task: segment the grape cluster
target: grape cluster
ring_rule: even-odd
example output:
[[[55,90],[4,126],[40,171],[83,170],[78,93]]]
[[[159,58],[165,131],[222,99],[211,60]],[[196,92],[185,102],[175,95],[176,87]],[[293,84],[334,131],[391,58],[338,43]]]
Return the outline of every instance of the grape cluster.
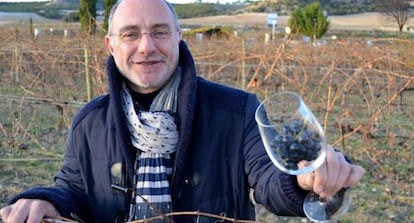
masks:
[[[281,132],[275,136],[274,140],[271,142],[270,146],[279,157],[279,160],[281,160],[283,165],[288,169],[297,170],[298,168],[297,164],[301,161],[305,160],[307,161],[311,161],[316,159],[321,148],[321,137],[317,132],[312,130],[308,130],[307,125],[301,120],[297,119],[289,123],[283,125]]]

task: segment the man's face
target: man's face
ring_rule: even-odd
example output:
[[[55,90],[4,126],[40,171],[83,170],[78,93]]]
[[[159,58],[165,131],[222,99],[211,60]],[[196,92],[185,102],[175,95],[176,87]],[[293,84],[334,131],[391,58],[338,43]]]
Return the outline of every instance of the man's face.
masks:
[[[118,68],[123,75],[128,79],[130,88],[135,91],[141,93],[148,93],[153,92],[163,87],[174,73],[179,60],[179,51],[180,31],[177,30],[173,15],[164,1],[160,0],[124,0],[118,7],[113,16],[111,29],[105,39],[106,45],[114,57]]]

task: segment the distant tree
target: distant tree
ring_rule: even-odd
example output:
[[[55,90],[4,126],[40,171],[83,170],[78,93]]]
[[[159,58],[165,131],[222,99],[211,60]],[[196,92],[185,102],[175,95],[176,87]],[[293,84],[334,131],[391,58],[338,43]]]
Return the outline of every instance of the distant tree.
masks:
[[[108,31],[108,22],[110,11],[112,7],[116,2],[118,0],[105,0],[104,3],[104,18],[103,29],[106,31]]]
[[[65,22],[79,22],[80,20],[79,16],[79,12],[77,11],[75,12],[71,12],[66,15],[63,19]]]
[[[398,26],[400,32],[401,34],[405,25],[408,20],[408,13],[410,6],[410,1],[406,0],[373,0],[376,10],[384,14],[393,18],[396,22]]]
[[[294,10],[296,3],[296,1],[292,0],[285,0],[284,3],[285,7],[287,12],[292,12]]]
[[[315,2],[305,6],[304,8],[299,8],[294,11],[288,21],[289,26],[292,34],[302,34],[307,36],[312,37],[313,41],[322,37],[328,30],[330,22],[328,21],[327,17],[321,7],[319,2]]]
[[[188,4],[175,4],[175,9],[179,18],[183,19],[184,18],[191,18],[203,16],[210,16],[217,15],[219,14],[219,10],[217,8],[214,4],[206,3],[190,3]]]
[[[79,13],[82,31],[85,33],[90,34],[94,34],[96,30],[96,0],[80,0]]]

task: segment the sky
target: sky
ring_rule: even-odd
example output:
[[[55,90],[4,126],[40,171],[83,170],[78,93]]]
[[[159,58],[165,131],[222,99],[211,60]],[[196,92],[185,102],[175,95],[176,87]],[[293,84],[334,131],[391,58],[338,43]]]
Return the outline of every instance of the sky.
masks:
[[[49,0],[0,0],[0,2],[38,2],[47,1]]]
[[[216,3],[218,2],[222,4],[231,3],[238,1],[236,0],[202,0],[203,3]],[[182,3],[180,4],[189,3],[193,3],[197,1],[194,0],[166,0],[169,1],[171,3]]]
[[[236,0],[202,0],[202,2],[207,3],[215,3],[220,2],[221,4],[232,3],[238,1]],[[189,3],[193,3],[197,1],[195,0],[166,0],[172,3],[182,3],[180,4]],[[0,2],[23,2],[44,1],[49,1],[47,0],[0,0]]]

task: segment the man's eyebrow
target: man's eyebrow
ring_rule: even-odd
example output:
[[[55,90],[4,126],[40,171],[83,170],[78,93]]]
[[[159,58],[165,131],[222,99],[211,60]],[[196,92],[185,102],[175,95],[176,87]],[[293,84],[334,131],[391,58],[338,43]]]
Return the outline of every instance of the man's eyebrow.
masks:
[[[152,25],[151,29],[158,28],[171,28],[170,24],[166,23],[158,23],[153,25]]]
[[[140,27],[136,25],[126,25],[128,26],[124,26],[120,28],[119,33],[122,33],[126,31],[135,30],[140,30]]]
[[[121,33],[128,31],[135,30],[142,30],[141,26],[137,25],[127,25],[122,27],[121,27],[119,31]],[[157,23],[152,25],[148,28],[151,30],[157,28],[166,28],[171,29],[171,25],[167,23]]]

